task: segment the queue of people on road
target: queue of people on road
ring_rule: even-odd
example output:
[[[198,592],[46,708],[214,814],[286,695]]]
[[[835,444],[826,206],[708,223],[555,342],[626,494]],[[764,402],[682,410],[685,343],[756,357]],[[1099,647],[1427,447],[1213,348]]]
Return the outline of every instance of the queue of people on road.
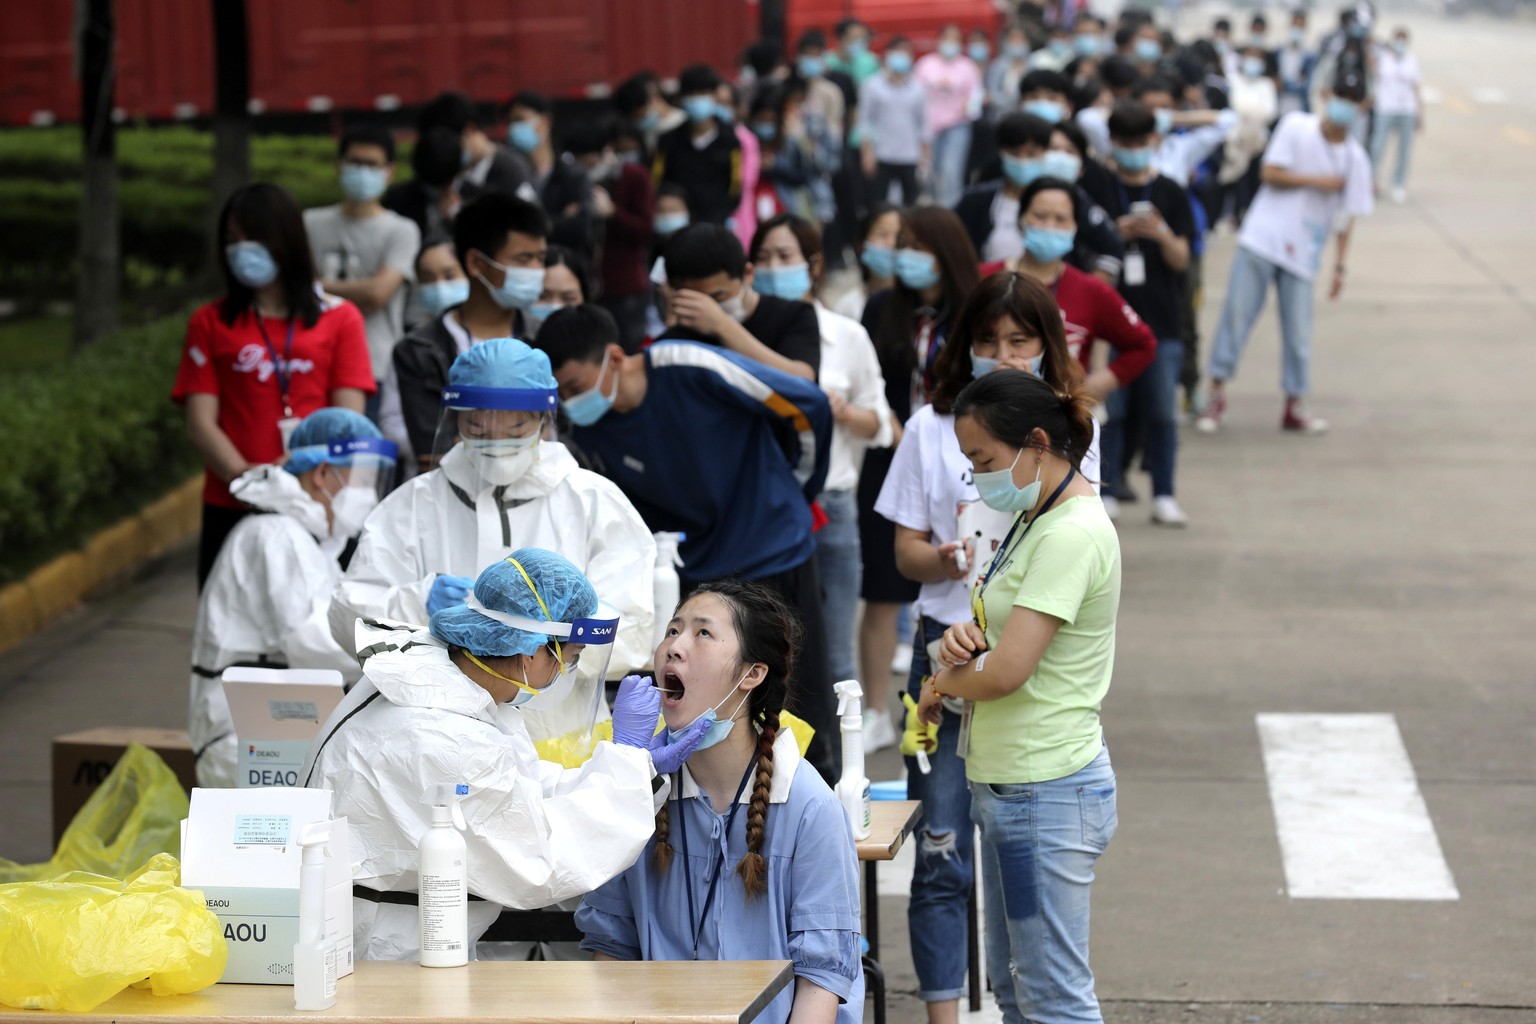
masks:
[[[396,137],[376,124],[347,127],[337,145],[338,204],[302,212],[278,183],[239,189],[218,220],[226,295],[193,314],[175,393],[207,470],[190,714],[202,781],[227,785],[234,753],[219,673],[235,664],[341,668],[354,686],[311,754],[306,783],[345,791],[352,819],[368,818],[357,948],[374,957],[414,956],[417,938],[399,903],[415,881],[404,858],[431,817],[418,800],[424,763],[464,774],[479,932],[502,906],[533,908],[575,898],[586,951],[615,958],[789,957],[799,978],[774,1018],[852,1019],[862,995],[853,842],[828,785],[840,771],[833,682],[857,677],[867,697],[866,750],[920,735],[930,772],[907,754],[909,793],[925,802],[909,917],[920,991],[933,1024],[953,1021],[966,964],[963,931],[976,853],[986,894],[988,974],[1007,1021],[1097,1019],[1086,927],[1092,868],[1116,829],[1116,789],[1098,710],[1112,675],[1121,568],[1116,530],[1147,471],[1152,524],[1187,526],[1176,488],[1182,418],[1211,434],[1226,427],[1229,383],[1272,283],[1278,295],[1284,350],[1282,430],[1300,436],[1328,429],[1308,408],[1314,280],[1343,291],[1353,218],[1370,212],[1384,143],[1398,144],[1393,194],[1403,197],[1421,96],[1406,31],[1376,48],[1364,5],[1315,45],[1299,12],[1282,42],[1259,14],[1239,41],[1227,20],[1183,45],[1141,11],[1008,25],[999,36],[947,26],[930,53],[854,21],[749,49],[738,74],[690,65],[668,91],[652,73],[616,85],[609,117],[562,124],[558,105],[526,90],[493,107],[447,92],[419,110],[409,178],[396,176]],[[1199,353],[1203,262],[1215,226],[1231,222],[1238,245],[1207,366]],[[681,603],[655,604],[656,534],[677,535]],[[893,669],[906,676],[907,716],[891,694]]]

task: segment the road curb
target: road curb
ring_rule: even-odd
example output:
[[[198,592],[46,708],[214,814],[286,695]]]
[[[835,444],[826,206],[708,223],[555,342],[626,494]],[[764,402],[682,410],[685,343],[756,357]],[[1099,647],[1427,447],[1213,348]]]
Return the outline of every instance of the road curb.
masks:
[[[41,629],[97,590],[130,574],[145,563],[164,554],[199,530],[201,517],[203,477],[200,473],[138,512],[93,535],[80,549],[64,554],[33,571],[24,581],[0,588],[0,620],[7,625],[0,639],[0,653]]]

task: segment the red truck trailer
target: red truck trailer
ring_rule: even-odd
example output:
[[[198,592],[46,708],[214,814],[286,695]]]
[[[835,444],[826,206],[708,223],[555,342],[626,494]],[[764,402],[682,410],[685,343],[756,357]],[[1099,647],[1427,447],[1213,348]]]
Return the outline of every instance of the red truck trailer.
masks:
[[[444,89],[460,89],[481,100],[498,100],[521,88],[534,88],[557,98],[600,98],[616,82],[645,67],[667,76],[695,61],[733,70],[745,45],[762,36],[792,40],[807,27],[831,28],[841,17],[860,16],[880,34],[905,33],[925,49],[944,22],[996,30],[1001,17],[993,0],[709,0],[248,0],[252,111],[257,114],[397,109],[417,105]],[[214,57],[210,0],[116,0],[117,50],[116,107],[126,119],[195,119],[213,113]],[[45,124],[78,120],[80,104],[74,53],[74,3],[13,4],[0,30],[0,124]]]

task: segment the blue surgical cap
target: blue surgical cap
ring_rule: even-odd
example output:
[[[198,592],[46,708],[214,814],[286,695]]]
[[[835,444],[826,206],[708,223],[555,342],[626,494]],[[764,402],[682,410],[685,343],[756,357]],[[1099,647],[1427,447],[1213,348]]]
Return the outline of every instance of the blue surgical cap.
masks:
[[[577,618],[592,617],[599,607],[595,590],[582,571],[558,553],[536,548],[522,548],[482,571],[474,584],[475,599],[490,609],[539,621],[570,622]],[[552,640],[549,635],[515,628],[490,618],[463,603],[438,610],[430,619],[430,631],[438,640],[480,656],[501,657],[533,654]],[[529,586],[529,579],[537,590],[537,598]],[[517,565],[527,574],[527,581]]]
[[[512,338],[499,338],[475,345],[455,359],[450,369],[448,382],[450,386],[553,390],[557,387],[548,356],[543,352],[532,348],[523,342]]]
[[[376,426],[363,415],[344,408],[326,407],[310,414],[296,426],[289,440],[290,457],[283,468],[291,474],[298,475],[308,471],[328,460],[323,449],[333,443],[365,439],[381,439],[382,435]]]

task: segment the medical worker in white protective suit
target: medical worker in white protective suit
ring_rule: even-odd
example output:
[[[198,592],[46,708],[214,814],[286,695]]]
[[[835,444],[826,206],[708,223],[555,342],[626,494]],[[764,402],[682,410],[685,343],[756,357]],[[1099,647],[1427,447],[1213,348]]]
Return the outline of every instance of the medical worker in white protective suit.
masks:
[[[336,813],[349,818],[354,844],[354,934],[357,956],[375,959],[410,959],[418,956],[417,845],[433,821],[426,795],[445,783],[469,787],[460,804],[467,828],[470,943],[476,942],[504,908],[533,909],[593,890],[634,863],[654,830],[654,813],[666,794],[665,780],[703,740],[708,722],[672,737],[658,730],[661,694],[648,679],[630,675],[621,684],[613,708],[613,741],[600,741],[582,767],[566,769],[538,757],[522,721],[524,709],[579,701],[587,704],[589,729],[618,621],[599,605],[592,585],[570,561],[546,550],[518,549],[480,574],[468,599],[435,612],[428,628],[360,621],[356,641],[363,654],[364,676],[323,727],[300,775],[306,786],[333,790]]]
[[[352,645],[355,621],[363,617],[421,623],[427,616],[462,600],[477,573],[519,547],[535,547],[557,552],[574,562],[623,621],[611,660],[616,675],[648,667],[652,657],[654,541],[642,518],[614,483],[579,466],[562,443],[542,438],[559,403],[547,355],[511,338],[482,342],[461,355],[452,364],[434,453],[442,458],[437,469],[411,480],[386,498],[365,525],[356,553],[335,594],[331,614],[331,631],[343,648]]]
[[[350,682],[360,675],[356,659],[333,640],[327,620],[331,597],[342,571],[337,559],[391,483],[397,451],[363,415],[340,408],[324,408],[306,417],[291,434],[289,459],[282,465],[258,465],[231,483],[231,494],[263,513],[247,516],[234,528],[214,564],[201,596],[193,636],[188,728],[201,787],[235,787],[238,747],[220,676],[228,667],[335,668]]]

